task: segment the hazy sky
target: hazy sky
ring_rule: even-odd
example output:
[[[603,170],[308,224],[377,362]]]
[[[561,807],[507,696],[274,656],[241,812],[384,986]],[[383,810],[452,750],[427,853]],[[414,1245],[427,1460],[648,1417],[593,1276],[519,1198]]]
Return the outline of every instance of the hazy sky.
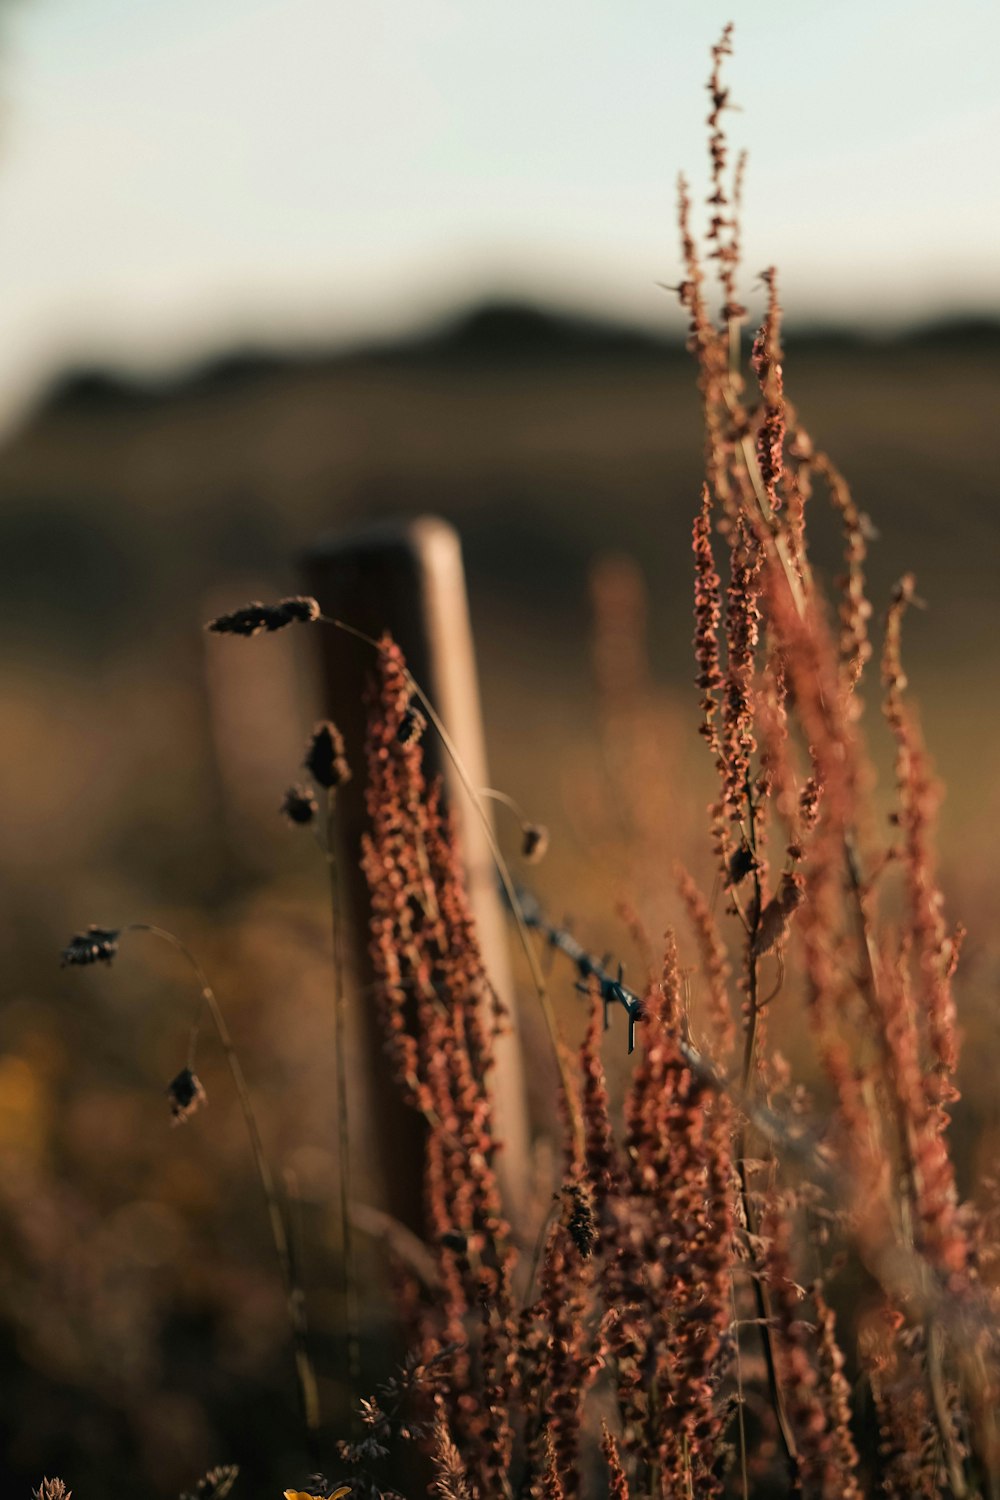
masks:
[[[25,0],[6,11],[0,74],[0,413],[65,359],[110,357],[134,363],[180,359],[243,336],[350,337],[412,323],[488,289],[609,309],[645,323],[670,322],[672,305],[654,283],[678,278],[673,185],[681,167],[703,185],[706,54],[724,19],[737,21],[731,80],[743,112],[729,117],[735,139],[751,151],[747,193],[747,268],[778,262],[790,315],[803,319],[900,321],[953,309],[1000,311],[998,188],[1000,5],[996,0],[581,0]]]

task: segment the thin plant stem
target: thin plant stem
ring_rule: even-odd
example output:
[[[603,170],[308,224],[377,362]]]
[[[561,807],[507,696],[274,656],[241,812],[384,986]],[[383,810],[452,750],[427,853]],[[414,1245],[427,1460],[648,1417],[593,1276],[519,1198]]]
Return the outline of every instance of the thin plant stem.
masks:
[[[543,1250],[547,1241],[554,1217],[554,1210],[550,1207],[544,1214],[535,1239],[533,1252],[529,1275],[524,1294],[524,1306],[530,1305],[539,1267],[541,1262]]]
[[[494,801],[507,807],[522,826],[530,822],[522,807],[511,795],[499,789],[488,787],[477,789],[480,797]]]
[[[857,910],[863,960],[860,987],[871,1014],[890,1084],[905,1182],[902,1207],[904,1214],[915,1197],[916,1185],[914,1154],[887,1037],[885,1033],[879,1004],[876,960],[864,908],[853,830],[846,827],[843,834],[843,848],[849,888]],[[786,581],[797,614],[804,620],[807,608],[806,588],[812,589],[812,578],[802,558],[803,578],[797,572],[788,543],[767,499],[752,438],[745,432],[739,438],[739,450],[759,515],[763,542],[772,547]],[[928,1360],[928,1383],[950,1482],[957,1496],[965,1496],[967,1490],[944,1398],[940,1334],[931,1322],[925,1321],[924,1329]],[[731,415],[738,411],[738,401],[728,382],[723,387],[723,397]],[[904,1222],[904,1239],[913,1238]]]
[[[686,1067],[713,1092],[730,1097],[764,1139],[807,1167],[817,1182],[833,1185],[835,1181],[830,1162],[820,1151],[818,1138],[792,1134],[787,1124],[773,1109],[762,1104],[740,1088],[738,1081],[715,1067],[707,1056],[679,1033],[675,1040]],[[594,977],[603,989],[613,984],[624,1007],[639,1013],[642,999],[621,980],[612,980],[596,957],[586,953],[572,934],[548,921],[532,898],[522,890],[521,901],[527,925],[544,936],[548,952],[561,954],[572,963],[579,973]]]
[[[480,821],[507,900],[509,904],[534,987],[552,1043],[571,1128],[576,1156],[582,1157],[585,1139],[583,1122],[571,1069],[569,1052],[561,1032],[538,957],[530,938],[510,872],[497,840],[481,794],[475,786],[448,731],[430,698],[405,664],[403,676],[413,696],[418,699],[432,724],[461,782]],[[362,641],[381,654],[385,649],[378,640],[344,621],[320,614],[318,622],[330,625]]]
[[[737,1396],[737,1415],[742,1493],[743,1500],[749,1500],[748,1456],[745,1419],[742,1362],[740,1343],[740,1326],[737,1303],[735,1277],[731,1277],[731,1295],[733,1311],[735,1373]]]
[[[924,1321],[928,1371],[928,1380],[936,1422],[941,1440],[942,1456],[947,1472],[950,1487],[956,1500],[964,1500],[969,1493],[965,1478],[962,1461],[956,1448],[951,1417],[946,1396],[943,1363],[943,1333],[938,1320],[930,1314]]]
[[[150,923],[132,923],[122,930],[148,933],[166,942],[182,955],[193,971],[201,992],[201,1005],[193,1026],[188,1059],[193,1063],[201,1009],[207,1009],[225,1057],[239,1100],[260,1185],[266,1203],[269,1223],[287,1306],[301,1407],[311,1456],[318,1459],[316,1436],[319,1424],[318,1393],[306,1339],[307,1330],[303,1290],[295,1275],[290,1240],[272,1172],[265,1153],[247,1080],[216,995],[200,964],[188,947],[169,930]]]
[[[748,1011],[741,1074],[741,1092],[746,1099],[751,1099],[756,1060],[759,1011],[758,984],[759,980],[756,950],[762,907],[762,892],[757,862],[757,833],[754,803],[748,783],[746,791],[750,848],[755,858],[753,873],[754,893],[747,944],[747,999]],[[769,1291],[760,1273],[751,1276],[760,1327],[770,1396],[793,1487],[798,1479],[798,1450],[783,1396],[776,1358]],[[756,1237],[758,1232],[757,1219],[750,1190],[749,1172],[746,1164],[748,1123],[741,1126],[737,1140],[738,1172],[744,1217],[749,1235]]]
[[[350,1419],[353,1430],[357,1427],[356,1399],[360,1391],[360,1325],[357,1271],[351,1214],[351,1167],[346,1055],[347,1043],[347,1003],[344,970],[344,938],[339,866],[335,842],[335,789],[328,787],[326,806],[326,856],[329,874],[333,955],[334,1009],[334,1035],[336,1076],[340,1214],[341,1220],[341,1286],[345,1320],[344,1333]]]
[[[694,1500],[692,1471],[689,1441],[686,1431],[682,1436],[682,1454],[685,1488],[688,1500]]]
[[[878,998],[877,956],[867,919],[857,855],[851,835],[846,834],[844,842],[849,888],[855,905],[864,962],[859,982],[874,1023],[875,1034],[879,1041],[895,1119],[903,1178],[900,1208],[902,1239],[912,1248],[914,1222],[918,1213],[917,1165],[894,1057],[882,1019],[882,1009]],[[950,1485],[958,1500],[968,1494],[962,1463],[955,1440],[944,1388],[943,1352],[944,1334],[932,1313],[928,1310],[924,1316],[924,1333],[927,1364],[927,1381]]]

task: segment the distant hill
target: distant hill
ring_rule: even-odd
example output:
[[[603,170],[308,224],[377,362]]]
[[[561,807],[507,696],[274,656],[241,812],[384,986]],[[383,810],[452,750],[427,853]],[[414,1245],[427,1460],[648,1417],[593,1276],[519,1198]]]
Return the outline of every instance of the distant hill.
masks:
[[[141,378],[123,370],[97,366],[66,370],[52,385],[39,402],[40,412],[127,410],[181,395],[232,393],[295,371],[340,371],[353,365],[471,365],[534,364],[625,359],[631,362],[676,360],[684,356],[683,341],[615,321],[568,314],[520,302],[496,300],[474,305],[428,329],[406,337],[326,350],[253,346],[233,348],[192,367],[156,378]],[[875,347],[908,349],[946,348],[953,353],[1000,353],[1000,319],[967,318],[936,321],[891,335],[872,335],[840,326],[791,328],[785,339],[790,350],[842,352]]]

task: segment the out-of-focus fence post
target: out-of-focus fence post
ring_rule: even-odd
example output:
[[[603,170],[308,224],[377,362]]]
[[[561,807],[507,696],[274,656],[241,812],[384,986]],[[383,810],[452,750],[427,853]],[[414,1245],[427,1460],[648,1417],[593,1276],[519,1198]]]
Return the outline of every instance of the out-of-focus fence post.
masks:
[[[377,638],[388,630],[441,715],[474,787],[488,786],[485,746],[460,544],[456,530],[437,517],[380,524],[322,541],[304,559],[306,586],[327,613]],[[372,974],[367,951],[369,907],[367,886],[359,867],[361,837],[365,828],[363,747],[365,722],[362,694],[375,664],[371,647],[330,627],[322,631],[324,709],[342,731],[354,777],[338,795],[354,984],[349,1038],[352,1054],[352,1135],[365,1137],[365,1155],[378,1182],[356,1184],[357,1194],[418,1233],[421,1225],[422,1127],[417,1116],[400,1101],[390,1079],[377,1020],[369,997]],[[480,819],[436,735],[428,729],[422,741],[428,774],[442,774],[445,799],[457,816],[473,911],[488,975],[510,1010],[510,1031],[498,1041],[492,1081],[498,1131],[505,1144],[496,1161],[509,1212],[516,1223],[530,1185],[528,1122],[505,922],[487,838]]]

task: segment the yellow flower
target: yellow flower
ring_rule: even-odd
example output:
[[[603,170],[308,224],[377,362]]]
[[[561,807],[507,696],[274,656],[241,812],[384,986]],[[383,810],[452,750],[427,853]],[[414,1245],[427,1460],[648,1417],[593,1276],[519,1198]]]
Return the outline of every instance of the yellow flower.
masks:
[[[350,1486],[342,1486],[327,1497],[323,1497],[310,1492],[287,1489],[284,1492],[284,1500],[343,1500],[351,1494]]]

